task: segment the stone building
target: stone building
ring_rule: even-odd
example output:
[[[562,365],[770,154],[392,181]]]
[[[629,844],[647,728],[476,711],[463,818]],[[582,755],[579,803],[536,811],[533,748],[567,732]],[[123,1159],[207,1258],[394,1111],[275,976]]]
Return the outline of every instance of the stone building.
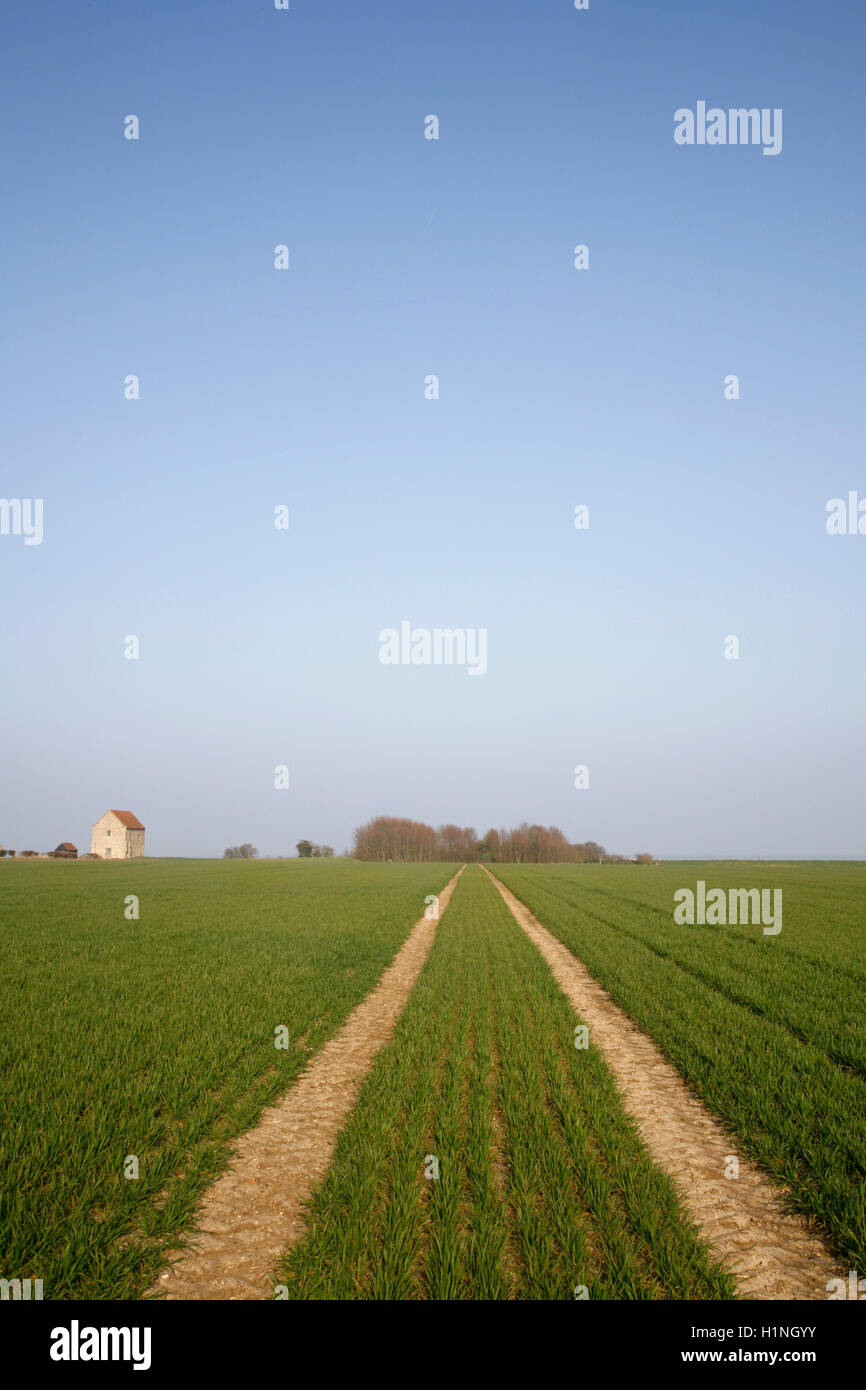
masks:
[[[104,859],[124,859],[144,856],[145,828],[133,813],[128,811],[116,810],[109,810],[93,825],[91,852]]]

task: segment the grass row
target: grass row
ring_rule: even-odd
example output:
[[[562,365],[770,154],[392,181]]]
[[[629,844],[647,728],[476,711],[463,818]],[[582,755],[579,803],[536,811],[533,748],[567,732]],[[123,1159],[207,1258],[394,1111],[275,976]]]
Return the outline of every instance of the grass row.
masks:
[[[652,1163],[619,1101],[610,1073],[598,1051],[575,1048],[576,1017],[543,960],[521,931],[480,868],[468,868],[438,928],[436,941],[391,1042],[379,1055],[338,1142],[329,1172],[308,1205],[306,1234],[274,1277],[292,1299],[573,1299],[582,1288],[590,1299],[730,1298],[734,1293],[730,1277],[716,1265],[684,1216],[671,1181]]]
[[[554,935],[574,952],[640,1027],[650,1034],[710,1108],[729,1125],[743,1149],[774,1179],[791,1209],[815,1220],[836,1251],[860,1269],[866,1267],[866,972],[863,961],[863,908],[866,874],[863,865],[689,865],[638,870],[607,867],[496,865],[496,873]],[[783,888],[784,926],[779,936],[765,937],[760,926],[685,926],[673,921],[673,893],[700,880],[719,887],[775,886]]]
[[[441,890],[456,866],[154,861],[82,864],[52,862],[3,865],[0,877],[0,1109],[4,1115],[0,1140],[0,1276],[43,1278],[45,1298],[124,1299],[142,1294],[190,1218],[203,1189],[226,1164],[229,1141],[254,1123],[263,1107],[288,1087],[306,1062],[373,986],[424,909],[425,895]],[[129,895],[139,898],[139,919],[127,918]],[[279,1026],[287,1028],[288,1047],[276,1048]]]

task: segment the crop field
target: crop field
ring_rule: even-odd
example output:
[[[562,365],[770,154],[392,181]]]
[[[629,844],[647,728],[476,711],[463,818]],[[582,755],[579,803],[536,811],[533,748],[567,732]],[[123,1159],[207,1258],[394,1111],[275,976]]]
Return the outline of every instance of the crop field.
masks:
[[[0,1108],[0,1278],[42,1278],[45,1299],[144,1299],[192,1234],[206,1198],[237,1157],[232,1144],[299,1091],[344,1035],[346,1021],[413,941],[430,895],[440,895],[461,866],[324,860],[262,861],[139,860],[123,862],[6,862],[0,865]],[[650,1155],[600,1043],[578,1039],[582,1022],[541,950],[522,929],[483,868],[470,863],[427,936],[388,1028],[383,1025],[299,1209],[304,1219],[262,1264],[258,1297],[321,1299],[709,1300],[739,1298],[739,1287],[664,1166]],[[866,865],[718,863],[651,866],[495,864],[493,872],[655,1043],[737,1145],[848,1268],[866,1269],[866,1014],[863,911]],[[674,893],[701,880],[714,887],[781,888],[785,905],[781,932],[766,936],[760,926],[680,925],[673,918]]]
[[[456,870],[442,864],[373,866],[342,862],[139,861],[120,863],[5,863],[0,880],[0,1034],[2,1038],[0,1172],[0,1274],[41,1276],[46,1298],[125,1298],[139,1296],[162,1263],[162,1250],[188,1222],[203,1188],[225,1164],[228,1140],[254,1123],[263,1107],[289,1086],[306,1062],[373,986],[424,908],[424,896],[439,889]],[[139,897],[139,920],[126,919],[128,895]],[[138,1157],[139,1178],[126,1178],[125,1160]],[[288,1047],[276,1048],[275,1028],[287,1028]]]
[[[578,957],[640,1028],[649,1034],[711,1109],[726,1122],[742,1147],[778,1184],[791,1208],[818,1220],[833,1248],[860,1270],[866,1268],[866,870],[863,864],[712,863],[662,864],[642,870],[610,865],[498,865],[495,873],[535,916]],[[674,892],[701,879],[709,886],[782,888],[784,909],[782,931],[766,936],[759,925],[677,925],[673,919]]]
[[[515,922],[480,867],[466,869],[393,1040],[380,1056],[340,1139],[332,1168],[310,1207],[308,1236],[291,1254],[280,1277],[292,1298],[447,1299],[573,1299],[578,1287],[591,1299],[723,1298],[732,1296],[732,1282],[713,1263],[683,1217],[672,1184],[648,1158],[621,1106],[609,1072],[597,1051],[574,1048],[575,1017],[542,959]]]

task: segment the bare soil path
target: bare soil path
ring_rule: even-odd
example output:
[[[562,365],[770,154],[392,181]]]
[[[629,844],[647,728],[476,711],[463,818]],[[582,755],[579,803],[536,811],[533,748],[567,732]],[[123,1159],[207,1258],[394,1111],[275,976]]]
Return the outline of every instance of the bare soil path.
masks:
[[[177,1262],[162,1274],[148,1293],[174,1300],[248,1300],[273,1298],[274,1290],[270,1277],[283,1251],[297,1240],[303,1229],[302,1209],[314,1186],[325,1175],[336,1140],[376,1054],[389,1039],[432,946],[437,920],[421,917],[372,992],[349,1015],[340,1031],[316,1054],[294,1085],[276,1105],[266,1110],[257,1125],[236,1141],[233,1163],[207,1191],[199,1211],[196,1234]],[[446,908],[460,873],[437,896],[440,917]]]
[[[673,1177],[686,1208],[705,1239],[734,1274],[742,1297],[760,1300],[798,1299],[827,1300],[827,1281],[846,1274],[841,1263],[799,1217],[785,1212],[768,1180],[752,1165],[737,1154],[734,1142],[647,1035],[640,1031],[580,962],[492,873],[488,874],[517,921],[543,955],[563,991],[590,1032],[590,1042],[602,1052],[615,1077],[626,1108],[638,1127],[653,1160]],[[724,1177],[729,1155],[737,1155],[740,1175],[736,1179]]]

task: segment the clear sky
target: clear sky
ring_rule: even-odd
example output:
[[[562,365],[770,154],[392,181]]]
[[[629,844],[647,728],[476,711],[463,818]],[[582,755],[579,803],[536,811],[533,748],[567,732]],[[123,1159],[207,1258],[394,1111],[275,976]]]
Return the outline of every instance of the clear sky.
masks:
[[[303,836],[344,849],[356,824],[378,813],[488,827],[535,820],[628,854],[864,857],[864,536],[828,536],[826,502],[866,488],[864,460],[864,6],[861,2],[594,0],[581,12],[568,0],[293,0],[285,13],[266,0],[8,2],[1,11],[5,309],[2,496],[45,500],[42,544],[0,534],[2,664],[0,842],[15,849],[89,844],[90,825],[110,806],[133,810],[147,826],[150,855],[216,855],[242,840],[283,855]],[[488,673],[473,679],[463,667],[382,665],[379,633],[406,620],[418,627],[487,629]],[[673,112],[697,105],[783,109],[783,147],[676,145]],[[589,766],[589,789],[573,788],[575,764]],[[290,269],[274,269],[276,245],[289,246]],[[589,269],[574,269],[575,245],[589,246]],[[589,506],[589,530],[574,529],[576,505]],[[140,377],[140,399],[124,399],[127,375]],[[724,659],[726,636],[739,637],[740,660]],[[289,766],[289,790],[274,788],[275,766]],[[140,139],[123,138],[128,114],[139,116]],[[740,399],[724,399],[727,375],[739,376]],[[427,375],[439,376],[439,400],[424,399]],[[290,508],[289,530],[274,528],[277,505]],[[439,117],[439,140],[425,139],[426,116]],[[124,657],[126,636],[139,637],[139,660]]]

